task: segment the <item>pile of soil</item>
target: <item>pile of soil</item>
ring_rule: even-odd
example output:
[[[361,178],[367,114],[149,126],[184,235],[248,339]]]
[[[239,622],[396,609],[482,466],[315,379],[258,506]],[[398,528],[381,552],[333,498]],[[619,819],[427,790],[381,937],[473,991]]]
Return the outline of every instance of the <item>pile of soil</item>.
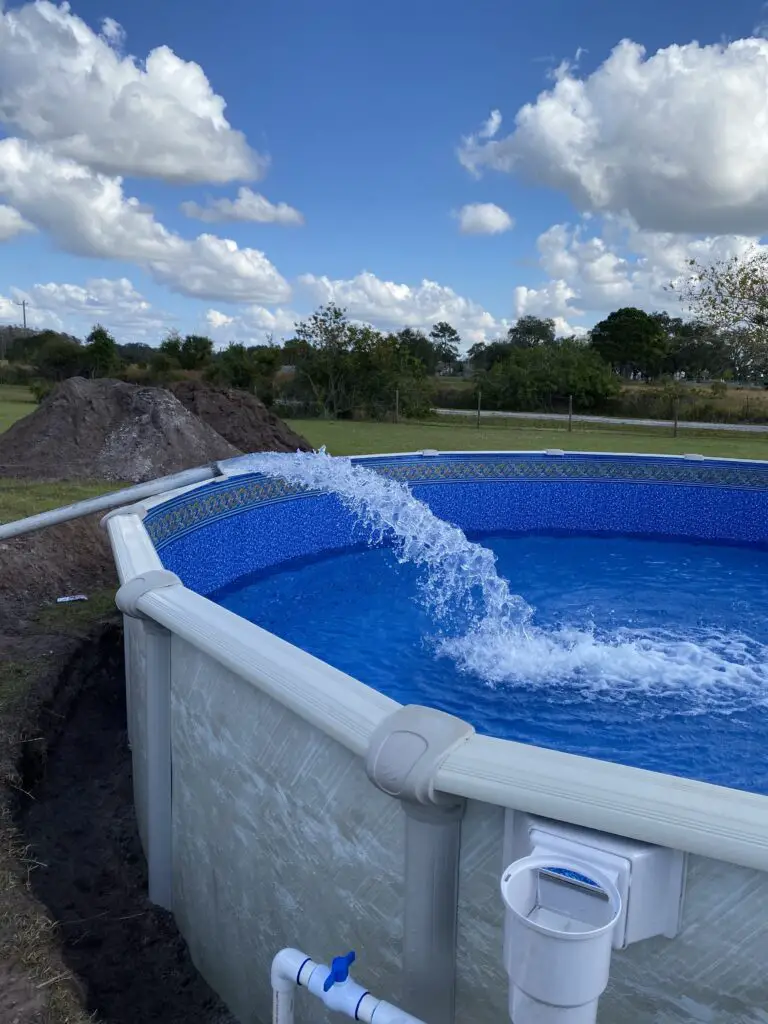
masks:
[[[108,588],[117,589],[118,580],[105,531],[99,525],[99,515],[58,525],[40,533],[24,536],[0,543],[0,657],[3,652],[3,635],[23,633],[29,620],[42,606],[51,604],[60,596],[82,593],[89,595]]]
[[[18,421],[0,436],[0,475],[33,478],[41,480],[82,479],[139,482],[240,454],[236,448],[191,412],[168,391],[107,379],[88,380],[76,377],[61,383],[32,414]]]
[[[261,451],[291,452],[312,450],[308,441],[296,433],[274,414],[254,395],[241,390],[213,387],[198,381],[182,381],[170,385],[169,389],[182,404],[235,447],[246,453]]]

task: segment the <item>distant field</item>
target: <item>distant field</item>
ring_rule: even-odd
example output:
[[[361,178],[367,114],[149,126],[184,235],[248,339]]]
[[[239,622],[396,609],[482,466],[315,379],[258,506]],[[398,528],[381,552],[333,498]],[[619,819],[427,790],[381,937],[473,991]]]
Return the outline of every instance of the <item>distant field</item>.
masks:
[[[31,393],[27,388],[0,384],[0,432],[7,429],[17,420],[28,414],[36,407],[34,399]]]
[[[446,419],[423,423],[386,424],[382,423],[313,420],[290,421],[291,426],[317,448],[325,444],[331,454],[342,455],[411,451],[427,448],[442,450],[533,450],[551,448],[570,450],[603,451],[634,453],[681,454],[691,453],[732,458],[768,459],[768,437],[760,435],[749,436],[709,432],[682,431],[676,439],[655,428],[603,428],[591,425],[581,425],[569,434],[565,427],[539,427],[517,421],[501,423],[483,423],[481,429]]]
[[[511,449],[530,450],[554,447],[569,450],[641,452],[676,454],[695,452],[706,455],[737,458],[768,459],[768,436],[688,431],[681,430],[677,440],[660,428],[638,428],[574,424],[574,431],[569,434],[564,426],[516,421],[484,421],[480,430],[470,423],[437,418],[426,422],[393,424],[365,422],[313,420],[291,421],[293,427],[315,446],[326,445],[333,454],[358,454],[416,450],[422,448],[449,450]],[[28,388],[0,385],[0,432],[35,409],[36,405]],[[764,400],[764,393],[757,391],[758,400]]]

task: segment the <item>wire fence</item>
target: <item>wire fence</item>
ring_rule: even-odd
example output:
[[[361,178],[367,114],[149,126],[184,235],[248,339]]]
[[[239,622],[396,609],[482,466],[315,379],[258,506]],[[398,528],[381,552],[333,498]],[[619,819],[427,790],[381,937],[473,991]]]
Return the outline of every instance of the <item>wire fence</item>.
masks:
[[[367,423],[394,424],[412,427],[437,428],[445,431],[468,428],[489,435],[499,434],[499,444],[514,443],[511,438],[501,439],[503,433],[530,431],[583,435],[610,434],[661,439],[665,437],[673,439],[693,438],[728,439],[731,444],[739,440],[753,453],[749,457],[762,458],[762,443],[768,448],[768,423],[759,424],[700,422],[683,420],[679,399],[672,402],[670,419],[638,419],[597,416],[575,413],[573,398],[568,399],[565,413],[551,413],[519,411],[510,412],[484,408],[482,392],[475,393],[475,409],[427,409],[415,415],[405,415],[409,396],[405,389],[394,389],[389,403],[383,403],[377,415],[372,416],[362,409],[343,417],[330,417],[315,405],[293,403],[274,408],[278,414],[291,420],[312,419]],[[543,440],[541,444],[557,446],[557,442]],[[569,447],[564,436],[562,446]]]

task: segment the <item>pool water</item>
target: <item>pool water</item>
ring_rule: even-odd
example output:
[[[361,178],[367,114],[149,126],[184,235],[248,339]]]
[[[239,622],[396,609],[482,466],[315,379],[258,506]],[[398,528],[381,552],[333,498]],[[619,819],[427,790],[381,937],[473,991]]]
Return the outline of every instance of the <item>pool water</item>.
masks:
[[[436,623],[419,603],[420,569],[399,562],[390,548],[369,548],[284,566],[278,571],[244,580],[211,597],[220,604],[399,701],[430,705],[465,718],[481,733],[767,794],[768,788],[768,552],[756,548],[704,545],[616,537],[488,536],[474,537],[496,554],[499,574],[536,609],[526,637],[476,627],[464,611]]]

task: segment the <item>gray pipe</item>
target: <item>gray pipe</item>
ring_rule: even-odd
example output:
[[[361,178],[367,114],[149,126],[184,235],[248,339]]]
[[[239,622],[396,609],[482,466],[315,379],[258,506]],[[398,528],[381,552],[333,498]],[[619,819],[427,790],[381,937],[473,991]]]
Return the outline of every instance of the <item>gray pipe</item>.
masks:
[[[0,525],[0,541],[30,533],[91,514],[133,503],[145,498],[211,479],[221,475],[221,470],[217,464],[213,464],[184,471],[124,489],[81,501],[16,521]]]

